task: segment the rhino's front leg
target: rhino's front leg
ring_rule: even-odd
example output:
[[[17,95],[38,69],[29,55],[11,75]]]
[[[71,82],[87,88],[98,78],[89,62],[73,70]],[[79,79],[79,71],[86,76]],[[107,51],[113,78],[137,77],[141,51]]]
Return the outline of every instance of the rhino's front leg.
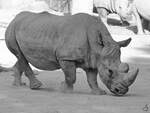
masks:
[[[76,79],[76,67],[74,62],[70,61],[61,61],[59,62],[62,69],[65,75],[65,82],[64,80],[61,84],[61,90],[64,92],[69,92],[69,93],[73,91],[73,84],[75,83]]]
[[[98,87],[97,78],[97,74],[98,74],[97,70],[89,69],[84,70],[86,71],[87,79],[89,85],[92,91],[91,90],[92,94],[100,95],[104,95],[107,93],[105,91]]]
[[[144,33],[144,29],[143,28],[141,19],[137,10],[135,6],[133,6],[133,15],[135,16],[136,20],[137,27],[138,31],[138,34],[143,35]]]
[[[150,22],[147,20],[143,18],[141,18],[142,20],[142,24],[144,31],[144,32],[146,35],[150,35]]]
[[[102,20],[107,28],[109,27],[107,21],[107,16],[109,13],[105,8],[101,8],[97,7],[97,11],[101,20]]]

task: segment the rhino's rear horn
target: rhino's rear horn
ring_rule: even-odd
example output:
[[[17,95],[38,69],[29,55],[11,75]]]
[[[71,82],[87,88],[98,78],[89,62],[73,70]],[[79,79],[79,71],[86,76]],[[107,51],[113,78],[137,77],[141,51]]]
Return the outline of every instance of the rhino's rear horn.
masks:
[[[125,73],[127,73],[129,70],[129,65],[126,63],[121,63],[119,66],[119,71]]]
[[[128,38],[128,39],[121,41],[118,42],[118,43],[120,47],[124,47],[128,46],[131,41],[131,38]]]

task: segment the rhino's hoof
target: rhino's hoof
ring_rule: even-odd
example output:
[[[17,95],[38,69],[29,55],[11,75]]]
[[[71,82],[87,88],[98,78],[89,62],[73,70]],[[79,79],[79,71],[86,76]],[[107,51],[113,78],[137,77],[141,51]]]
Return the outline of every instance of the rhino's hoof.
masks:
[[[63,93],[72,93],[73,91],[73,86],[71,86],[67,85],[64,81],[63,83],[62,81],[61,86],[60,88]]]
[[[36,80],[35,81],[30,83],[30,88],[33,89],[37,89],[41,87],[42,85],[42,83],[40,81]]]
[[[14,81],[12,85],[15,86],[25,86],[26,84],[27,83],[21,82],[22,83],[15,82]]]
[[[92,94],[97,95],[106,95],[107,94],[104,90],[100,89],[93,89],[91,92]]]

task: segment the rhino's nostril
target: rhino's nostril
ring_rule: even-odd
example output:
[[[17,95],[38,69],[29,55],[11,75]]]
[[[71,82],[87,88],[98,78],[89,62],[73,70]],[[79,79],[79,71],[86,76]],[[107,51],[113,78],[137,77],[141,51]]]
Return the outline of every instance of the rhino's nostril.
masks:
[[[114,74],[113,73],[113,71],[109,69],[110,70],[108,70],[110,75]]]
[[[119,91],[119,90],[120,89],[116,88],[114,89],[117,94]]]

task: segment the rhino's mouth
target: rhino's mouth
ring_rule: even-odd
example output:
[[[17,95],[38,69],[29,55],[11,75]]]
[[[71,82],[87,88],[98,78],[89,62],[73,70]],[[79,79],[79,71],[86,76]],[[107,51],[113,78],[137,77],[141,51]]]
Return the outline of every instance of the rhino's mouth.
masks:
[[[120,83],[116,83],[116,85],[111,87],[110,90],[111,92],[117,96],[121,96],[125,95],[128,91],[128,87],[125,86]]]
[[[133,70],[129,69],[131,70],[124,72],[117,71],[117,74],[122,77],[117,83],[117,81],[113,81],[109,89],[110,89],[110,91],[114,94],[118,96],[121,96],[127,93],[128,92],[128,88],[132,83],[133,85],[133,83],[135,80],[139,71],[138,69],[131,69]]]
[[[135,80],[139,71],[139,69],[138,68],[134,69],[130,69],[129,65],[125,63],[121,63],[118,69],[113,68],[115,69],[106,68],[108,67],[101,65],[99,67],[99,73],[100,77],[103,82],[113,94],[120,96],[121,96],[127,93],[128,92],[128,88]]]

